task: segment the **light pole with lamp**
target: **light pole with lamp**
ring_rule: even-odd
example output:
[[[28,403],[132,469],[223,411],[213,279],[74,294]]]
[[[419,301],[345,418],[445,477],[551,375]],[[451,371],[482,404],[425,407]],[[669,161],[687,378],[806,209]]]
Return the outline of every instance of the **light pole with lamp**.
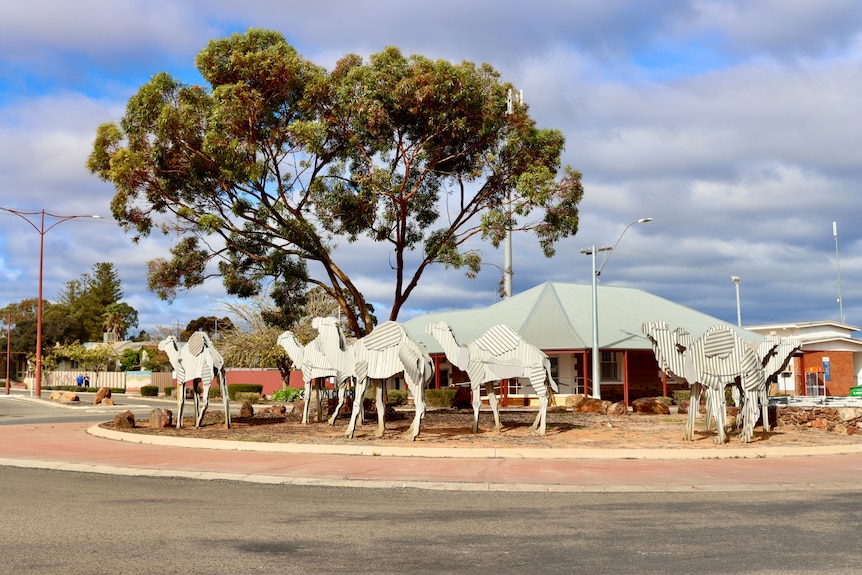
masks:
[[[37,397],[41,397],[42,353],[42,323],[43,303],[42,292],[43,284],[44,238],[45,234],[59,224],[73,219],[84,218],[99,219],[103,216],[95,215],[75,215],[65,216],[46,212],[44,209],[36,212],[29,212],[0,207],[0,210],[13,214],[28,222],[40,235],[39,274],[38,286],[36,352],[34,392]],[[53,218],[57,221],[45,228],[45,217]],[[40,216],[40,222],[38,226],[30,217]]]
[[[738,326],[742,327],[741,313],[740,294],[740,287],[739,289],[740,281],[740,276],[731,276],[732,281],[735,285],[736,293],[737,317],[738,321]]]
[[[643,218],[635,221],[628,224],[617,239],[613,246],[603,246],[598,248],[594,245],[589,248],[582,249],[580,253],[592,255],[592,322],[593,326],[592,359],[592,378],[593,382],[592,391],[592,398],[601,399],[601,384],[599,340],[598,318],[597,287],[598,279],[604,266],[627,230],[634,224],[651,222],[653,218]],[[604,250],[608,252],[605,256],[600,266],[596,269],[596,252]]]

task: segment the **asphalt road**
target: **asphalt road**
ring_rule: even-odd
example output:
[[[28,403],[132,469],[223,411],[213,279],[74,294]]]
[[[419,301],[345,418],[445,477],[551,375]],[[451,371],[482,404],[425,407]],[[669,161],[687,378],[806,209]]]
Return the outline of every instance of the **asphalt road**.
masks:
[[[106,475],[0,467],[0,507],[3,511],[3,572],[21,574],[208,573],[480,574],[512,575],[555,573],[582,574],[639,573],[859,574],[862,569],[857,540],[862,526],[862,494],[848,492],[535,494],[312,487]]]

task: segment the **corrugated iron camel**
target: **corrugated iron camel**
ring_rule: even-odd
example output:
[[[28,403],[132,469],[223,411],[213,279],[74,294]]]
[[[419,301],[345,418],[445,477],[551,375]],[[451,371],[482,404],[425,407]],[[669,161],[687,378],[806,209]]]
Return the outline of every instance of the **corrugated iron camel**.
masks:
[[[402,372],[407,385],[413,396],[415,409],[414,419],[406,434],[412,441],[419,435],[421,422],[425,412],[424,389],[433,376],[433,366],[430,357],[424,347],[412,339],[402,325],[394,321],[388,321],[375,327],[371,333],[355,342],[352,346],[356,363],[356,377],[357,383],[353,409],[346,435],[353,438],[357,419],[361,415],[363,397],[370,381],[374,383],[378,422],[377,437],[383,436],[385,423],[384,418],[385,407],[383,403],[382,382]]]
[[[724,443],[726,436],[726,405],[724,388],[729,385],[738,386],[741,393],[736,396],[741,404],[736,426],[742,429],[741,438],[743,442],[751,442],[755,422],[762,416],[764,431],[769,431],[767,381],[785,366],[790,356],[798,346],[798,341],[785,338],[767,338],[757,347],[747,344],[730,327],[719,325],[711,327],[695,342],[683,327],[670,331],[665,322],[646,322],[642,328],[645,335],[651,340],[656,358],[662,370],[688,382],[691,387],[691,406],[686,427],[685,440],[693,440],[695,420],[702,392],[707,396],[707,429],[711,428],[711,419],[716,419],[717,429],[716,443]]]
[[[332,377],[338,390],[338,405],[327,423],[334,425],[335,420],[345,401],[347,387],[356,370],[353,349],[347,344],[337,318],[327,317],[317,317],[312,320],[312,326],[318,330],[318,336],[306,346],[302,345],[291,331],[286,331],[279,336],[277,342],[288,354],[295,367],[303,371],[304,393],[305,399],[302,420],[303,425],[308,423],[313,384],[318,386],[321,379]],[[320,393],[318,394],[318,421],[321,417]]]
[[[481,403],[480,386],[484,384],[494,416],[496,432],[502,430],[496,396],[493,390],[493,382],[513,378],[527,377],[540,401],[540,410],[531,428],[539,435],[544,435],[546,430],[546,418],[549,395],[547,381],[554,392],[558,392],[558,386],[551,375],[549,359],[541,350],[523,340],[513,328],[502,324],[490,328],[484,335],[467,345],[459,345],[450,326],[445,322],[431,322],[425,330],[440,343],[449,362],[468,374],[471,386],[474,417],[472,428],[473,433],[478,432],[478,419]]]
[[[198,331],[192,334],[182,349],[176,339],[172,334],[159,343],[158,348],[167,354],[177,378],[177,391],[178,411],[176,427],[181,429],[185,397],[185,384],[192,381],[195,412],[195,427],[200,427],[209,402],[209,392],[213,379],[217,378],[224,404],[225,427],[230,429],[230,405],[226,384],[223,359],[206,333]],[[201,379],[201,388],[200,393],[194,381]]]

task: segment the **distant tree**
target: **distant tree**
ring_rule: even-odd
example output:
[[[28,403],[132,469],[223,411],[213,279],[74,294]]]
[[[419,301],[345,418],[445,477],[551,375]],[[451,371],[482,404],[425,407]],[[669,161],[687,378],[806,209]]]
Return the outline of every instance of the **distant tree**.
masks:
[[[200,317],[188,323],[185,330],[181,334],[181,340],[187,341],[191,334],[197,331],[202,331],[207,333],[212,339],[216,339],[219,334],[222,334],[228,330],[233,329],[233,323],[230,318],[226,317],[218,318],[214,316]]]
[[[115,333],[121,340],[129,328],[137,326],[138,320],[137,311],[128,304],[121,301],[123,296],[121,281],[113,264],[105,262],[94,264],[91,274],[82,274],[80,278],[66,283],[58,298],[58,304],[67,316],[77,321],[79,327],[76,332],[76,337],[58,341],[65,343],[74,339],[86,341],[102,341],[104,331]]]
[[[106,371],[111,362],[117,359],[117,355],[111,346],[104,344],[99,344],[90,348],[85,347],[78,342],[66,345],[59,345],[52,348],[49,355],[52,360],[69,359],[78,363],[81,369],[98,372]],[[98,381],[93,383],[98,386]]]
[[[125,349],[119,360],[120,367],[124,371],[130,371],[141,365],[141,357],[142,353],[141,349]]]
[[[394,292],[389,319],[395,319],[430,265],[438,264],[466,270],[468,277],[478,273],[482,254],[466,247],[470,238],[481,238],[498,247],[509,230],[534,232],[546,257],[553,256],[557,240],[577,233],[579,203],[583,195],[580,173],[560,164],[565,141],[559,130],[537,129],[525,106],[509,103],[514,89],[490,66],[406,56],[392,46],[365,61],[353,53],[342,58],[330,73],[301,57],[278,32],[254,29],[210,42],[195,61],[208,86],[189,86],[165,73],[158,73],[129,100],[122,121],[99,126],[87,169],[116,187],[111,210],[118,223],[137,240],[155,230],[177,234],[170,258],[149,261],[149,287],[168,301],[180,290],[201,285],[208,276],[207,263],[218,260],[218,272],[229,294],[249,298],[269,286],[279,312],[269,315],[281,328],[292,324],[301,312],[307,288],[317,286],[338,302],[347,325],[356,336],[369,332],[374,324],[372,310],[332,246],[364,238],[383,244],[389,252]]]

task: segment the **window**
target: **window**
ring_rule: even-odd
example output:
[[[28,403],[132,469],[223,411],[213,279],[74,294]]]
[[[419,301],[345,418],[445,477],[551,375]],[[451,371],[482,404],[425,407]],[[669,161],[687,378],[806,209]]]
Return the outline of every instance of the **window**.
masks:
[[[620,365],[621,361],[621,352],[602,352],[601,354],[601,379],[605,382],[622,382]]]

